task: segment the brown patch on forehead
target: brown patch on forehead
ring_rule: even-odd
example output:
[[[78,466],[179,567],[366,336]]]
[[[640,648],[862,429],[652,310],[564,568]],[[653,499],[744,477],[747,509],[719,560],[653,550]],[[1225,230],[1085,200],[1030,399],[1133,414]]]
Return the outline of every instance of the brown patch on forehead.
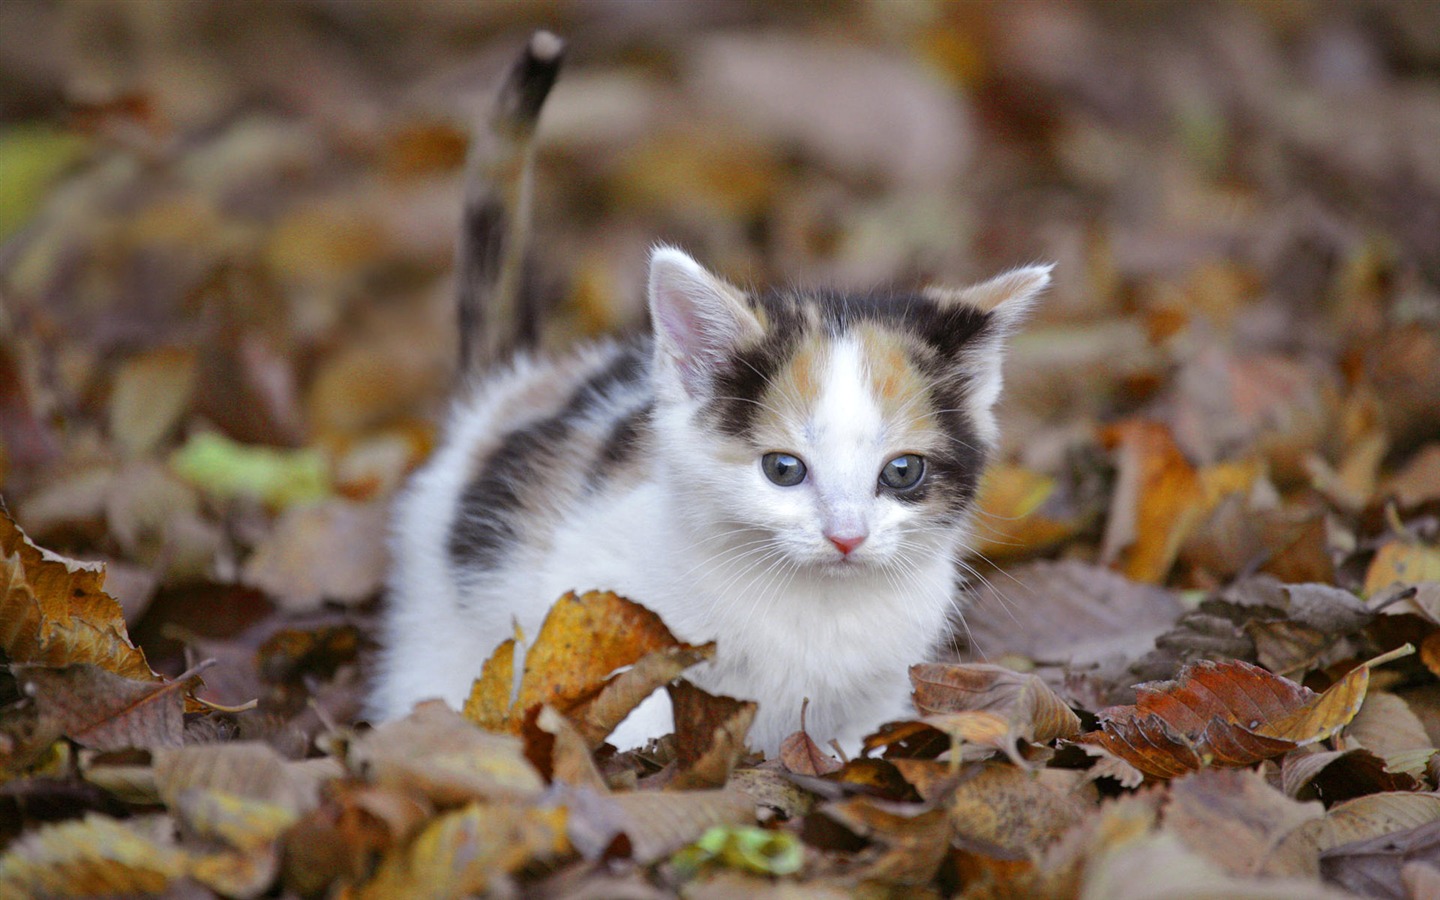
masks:
[[[872,393],[886,422],[903,432],[922,431],[932,426],[928,382],[913,363],[906,337],[896,332],[875,325],[865,324],[855,328],[853,332],[859,343]]]
[[[756,411],[755,424],[761,433],[778,431],[786,434],[807,420],[819,399],[829,361],[829,341],[820,335],[811,334],[800,341],[790,356],[776,371],[770,379],[761,397],[762,407]]]

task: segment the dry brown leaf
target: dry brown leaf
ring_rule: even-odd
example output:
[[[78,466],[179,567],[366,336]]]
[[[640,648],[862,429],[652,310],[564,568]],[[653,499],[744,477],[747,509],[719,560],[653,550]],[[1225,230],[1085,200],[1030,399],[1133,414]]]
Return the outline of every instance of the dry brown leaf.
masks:
[[[743,791],[728,789],[679,792],[638,792],[616,793],[605,799],[620,811],[619,828],[629,838],[631,858],[643,865],[663,858],[700,837],[709,828],[716,825],[736,825],[754,823],[755,801]]]
[[[442,806],[475,800],[527,800],[539,794],[544,788],[543,780],[526,758],[521,740],[513,736],[490,733],[477,728],[439,700],[420,703],[408,717],[382,725],[359,738],[349,747],[346,763],[352,771],[379,785],[414,790]]]
[[[509,682],[503,680],[508,656],[505,643],[485,666],[464,707],[466,717],[487,730],[520,734],[528,715],[545,703],[564,713],[599,695],[612,672],[637,663],[646,655],[662,649],[682,646],[654,613],[611,592],[589,592],[582,595],[567,594],[553,604],[532,644],[527,648],[519,688],[512,705]]]
[[[963,838],[1010,851],[1036,855],[1091,811],[1094,801],[1075,789],[1080,783],[1080,773],[1057,770],[1027,771],[1005,763],[988,761],[975,764],[972,770],[963,774],[947,805],[953,829]]]
[[[1164,829],[1179,839],[1190,851],[1206,858],[1217,867],[1232,875],[1248,877],[1258,875],[1274,847],[1299,825],[1324,816],[1324,807],[1317,803],[1300,803],[1273,788],[1262,774],[1253,771],[1208,769],[1184,776],[1173,781],[1164,809]]]
[[[380,589],[386,565],[385,532],[389,509],[384,502],[358,503],[334,498],[317,504],[287,508],[241,569],[241,581],[272,596],[283,610],[294,613],[317,610],[326,599],[354,605],[371,597]]]
[[[1318,751],[1313,746],[1296,749],[1285,756],[1281,769],[1281,786],[1286,795],[1299,799],[1319,799],[1331,805],[1361,796],[1390,791],[1411,791],[1420,787],[1416,778],[1408,774],[1389,771],[1383,758],[1368,750],[1358,749],[1335,751]]]
[[[548,759],[537,760],[533,748],[529,758],[550,781],[593,790],[600,793],[608,793],[608,786],[593,762],[589,744],[570,721],[551,707],[543,705],[537,717],[536,724],[538,729],[551,737]]]
[[[231,850],[196,855],[190,866],[190,876],[227,897],[249,898],[259,896],[273,883],[280,866],[278,839],[299,817],[294,809],[222,791],[206,789],[191,789],[181,794],[172,810],[195,836],[227,845]]]
[[[577,729],[592,747],[598,746],[640,702],[662,686],[672,681],[689,667],[714,656],[716,645],[712,642],[701,646],[682,645],[662,648],[647,654],[636,663],[607,682],[595,698],[576,707],[569,714]]]
[[[538,809],[510,805],[473,803],[465,808],[433,819],[408,846],[394,850],[385,856],[374,876],[355,896],[362,898],[426,897],[459,899],[485,893],[506,875],[533,861],[550,861],[569,853],[569,843],[565,835],[566,814],[564,808]]]
[[[1338,804],[1329,810],[1324,818],[1303,823],[1283,839],[1265,863],[1264,872],[1271,875],[1293,875],[1316,877],[1320,874],[1320,855],[1333,847],[1405,831],[1440,819],[1440,797],[1433,794],[1398,793],[1392,792],[1361,797]]]
[[[1154,777],[1169,778],[1205,765],[1245,766],[1331,736],[1351,720],[1357,712],[1368,684],[1370,667],[1393,659],[1395,654],[1387,654],[1358,667],[1321,695],[1241,660],[1196,663],[1183,668],[1176,681],[1139,685],[1136,705],[1103,709],[1097,715],[1101,729],[1082,736],[1080,741],[1099,744]]]
[[[822,776],[840,770],[844,764],[833,756],[824,752],[805,731],[801,729],[783,740],[779,749],[779,759],[788,771],[801,775]]]
[[[852,877],[898,885],[923,885],[933,877],[948,850],[950,831],[946,810],[932,808],[927,805],[898,803],[866,797],[853,797],[845,800],[827,804],[816,813],[838,823],[857,836],[876,842],[879,847],[858,856],[859,870],[851,873]]]
[[[412,793],[382,788],[347,780],[328,783],[322,804],[296,823],[283,837],[283,884],[307,897],[334,883],[355,883],[370,872],[372,856],[389,850],[413,833],[434,814],[434,808]]]
[[[1264,877],[1242,878],[1229,876],[1204,858],[1188,850],[1174,837],[1162,832],[1114,847],[1086,866],[1080,896],[1109,898],[1113,900],[1172,900],[1177,897],[1198,900],[1354,900],[1347,892],[1319,884],[1313,879]]]
[[[1060,738],[1071,738],[1080,732],[1080,720],[1038,676],[1015,672],[1000,666],[981,664],[964,665],[931,663],[912,666],[910,670],[915,708],[924,715],[972,712],[989,712],[1003,716],[1009,723],[1011,744],[1015,739],[1044,743]]]
[[[123,455],[134,457],[150,452],[170,433],[188,407],[196,384],[197,360],[193,351],[177,349],[162,349],[135,356],[125,361],[116,372],[108,409],[110,431]]]
[[[1324,880],[1361,896],[1422,897],[1427,895],[1407,891],[1402,874],[1404,868],[1418,863],[1429,866],[1440,865],[1440,821],[1432,821],[1408,830],[1341,845],[1324,851],[1320,858],[1320,870]]]
[[[155,781],[161,798],[168,806],[177,807],[186,793],[197,790],[210,791],[239,796],[288,811],[293,817],[313,809],[318,802],[320,782],[343,775],[343,767],[333,758],[299,762],[285,760],[269,745],[253,741],[236,741],[220,744],[161,749],[152,753]]]
[[[130,641],[120,605],[103,591],[104,571],[46,553],[31,542],[4,510],[0,507],[0,646],[11,662],[56,667],[89,663],[136,681],[162,681],[161,677],[151,670],[142,651]]]
[[[757,709],[755,702],[711,694],[683,680],[667,686],[674,714],[677,770],[666,786],[683,790],[723,786],[747,749],[745,740]]]
[[[1358,747],[1367,749],[1388,760],[1412,755],[1416,751],[1435,750],[1420,719],[1403,699],[1389,692],[1373,691],[1367,694],[1358,713],[1341,734],[1338,746],[1343,748]],[[1417,776],[1423,773],[1424,763],[1412,770],[1401,770]]]
[[[35,701],[42,731],[63,734],[85,747],[102,750],[116,750],[134,747],[179,747],[182,741],[185,702],[183,693],[196,670],[170,683],[130,680],[93,665],[78,665],[63,669],[17,667],[18,680]]]
[[[967,632],[972,645],[969,662],[982,661],[1009,653],[1083,666],[1116,656],[1133,658],[1152,648],[1154,639],[1173,625],[1184,609],[1175,593],[1129,580],[1105,568],[1074,561],[1039,562],[1010,570],[1013,578],[994,578],[978,586],[975,600],[966,611]]]

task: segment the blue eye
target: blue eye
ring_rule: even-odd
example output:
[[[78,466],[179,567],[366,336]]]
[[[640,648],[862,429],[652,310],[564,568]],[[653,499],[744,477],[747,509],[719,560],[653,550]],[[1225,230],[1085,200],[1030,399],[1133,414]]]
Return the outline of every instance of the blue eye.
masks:
[[[888,461],[882,469],[879,480],[882,485],[893,490],[902,491],[911,489],[918,485],[924,474],[924,459],[916,454],[904,454]]]
[[[784,487],[794,486],[802,482],[806,475],[806,466],[799,458],[791,454],[780,452],[769,452],[762,457],[762,469],[767,478],[775,484]]]

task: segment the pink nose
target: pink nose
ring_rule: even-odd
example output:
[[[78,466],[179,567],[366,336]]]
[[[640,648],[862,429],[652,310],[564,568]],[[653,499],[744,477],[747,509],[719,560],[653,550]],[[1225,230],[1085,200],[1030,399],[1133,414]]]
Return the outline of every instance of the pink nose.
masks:
[[[847,556],[863,543],[867,536],[866,534],[844,535],[839,535],[827,534],[826,536],[831,543],[841,552],[842,556]]]

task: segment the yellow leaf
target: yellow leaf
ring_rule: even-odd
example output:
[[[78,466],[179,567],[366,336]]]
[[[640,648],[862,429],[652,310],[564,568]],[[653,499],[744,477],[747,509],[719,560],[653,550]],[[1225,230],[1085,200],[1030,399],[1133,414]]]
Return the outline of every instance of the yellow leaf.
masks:
[[[0,647],[11,662],[59,667],[88,663],[133,680],[158,682],[164,680],[150,669],[142,651],[130,641],[120,605],[103,591],[104,567],[90,566],[51,554],[35,546],[4,510],[0,510]]]
[[[148,838],[138,820],[123,822],[91,813],[82,820],[44,827],[17,840],[0,859],[0,897],[60,897],[146,895],[159,894],[187,872],[187,856],[178,849]]]
[[[386,856],[372,881],[359,892],[359,898],[427,897],[438,900],[483,894],[498,874],[513,872],[532,860],[549,860],[565,854],[570,847],[564,831],[566,813],[563,808],[527,809],[506,805],[475,804],[432,821],[410,845]]]

